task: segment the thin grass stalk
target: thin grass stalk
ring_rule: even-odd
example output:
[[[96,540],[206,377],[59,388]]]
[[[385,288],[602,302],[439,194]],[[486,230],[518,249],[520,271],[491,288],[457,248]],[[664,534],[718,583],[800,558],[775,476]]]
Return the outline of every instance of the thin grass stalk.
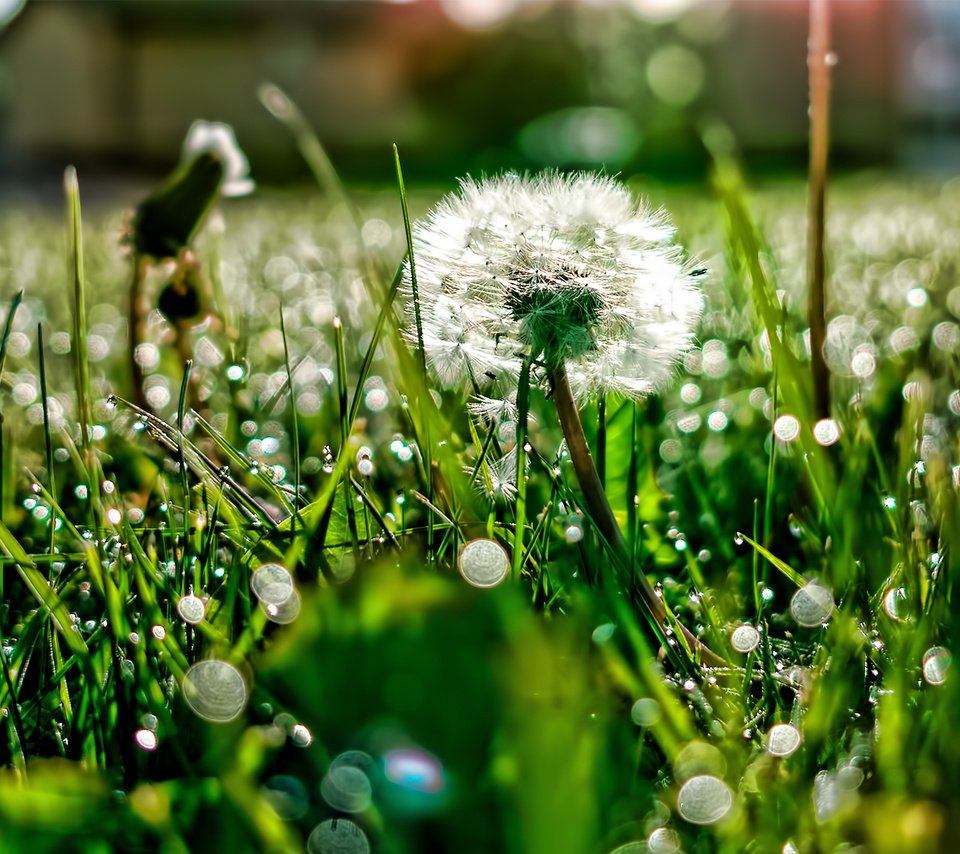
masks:
[[[64,173],[64,185],[68,208],[68,237],[70,252],[70,271],[73,284],[74,300],[74,343],[73,348],[76,378],[77,402],[81,436],[80,441],[84,461],[90,481],[90,487],[92,495],[99,495],[99,484],[95,483],[89,428],[92,418],[90,400],[85,284],[83,253],[81,212],[77,172],[71,165]]]
[[[596,459],[599,478],[602,486],[606,486],[607,417],[606,408],[606,395],[601,392],[598,399],[598,413],[597,436],[596,446],[597,450]]]
[[[340,442],[339,458],[346,459],[349,449],[348,445],[350,426],[347,399],[346,364],[345,346],[343,336],[343,329],[341,320],[338,316],[334,321],[336,358],[337,358],[337,380],[340,432]],[[357,524],[353,496],[348,480],[343,478],[343,492],[346,515],[354,553],[358,555],[359,543]]]
[[[301,480],[300,443],[296,392],[291,367],[287,336],[286,336],[282,304],[280,310],[280,326],[283,343],[285,368],[287,376],[287,382],[290,392],[291,420],[291,452],[294,469],[295,495],[292,503],[294,508],[294,522],[299,515]]]
[[[815,416],[822,419],[830,416],[829,372],[824,353],[826,328],[825,311],[825,204],[829,143],[829,104],[831,59],[830,48],[830,15],[829,0],[810,0],[810,16],[808,48],[808,66],[810,97],[810,142],[808,204],[807,276],[808,284],[808,307]]]
[[[45,366],[43,333],[42,324],[38,323],[37,329],[40,390],[43,420],[48,489],[53,496],[57,495],[54,470],[54,459],[49,416],[47,384]],[[55,549],[57,514],[56,509],[52,509],[50,521],[50,534],[49,553],[54,555]]]
[[[512,577],[518,579],[523,568],[524,542],[526,519],[526,466],[527,456],[525,448],[527,440],[527,424],[529,409],[530,383],[530,358],[524,358],[521,368],[518,385],[517,398],[518,415],[516,437],[516,448],[517,458],[516,481],[515,520],[512,561]]]
[[[424,395],[429,395],[429,387],[420,303],[413,246],[412,231],[398,147],[393,145],[397,183],[400,196],[410,273],[411,287],[413,300],[418,351]],[[426,476],[426,495],[430,502],[434,504],[432,462],[432,444],[429,413],[424,420],[424,446],[421,450]],[[433,554],[433,517],[428,516],[427,552],[431,559]]]

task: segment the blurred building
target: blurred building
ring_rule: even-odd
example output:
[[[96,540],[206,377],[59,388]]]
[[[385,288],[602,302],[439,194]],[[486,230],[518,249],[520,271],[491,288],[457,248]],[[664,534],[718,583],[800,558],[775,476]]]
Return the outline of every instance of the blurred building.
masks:
[[[666,177],[698,175],[705,161],[698,134],[708,122],[726,122],[756,169],[804,168],[806,147],[806,58],[807,0],[320,0],[309,3],[280,0],[30,0],[0,34],[0,167],[7,179],[44,172],[69,161],[104,174],[163,170],[175,159],[186,128],[197,117],[233,123],[260,181],[288,181],[304,174],[288,136],[257,102],[255,91],[264,79],[279,84],[300,104],[346,176],[363,182],[391,180],[390,143],[399,142],[411,177],[447,179],[464,171],[548,165],[603,165],[612,170],[640,170]],[[833,151],[836,165],[864,166],[938,162],[950,169],[960,122],[960,4],[933,0],[833,0],[834,46]]]

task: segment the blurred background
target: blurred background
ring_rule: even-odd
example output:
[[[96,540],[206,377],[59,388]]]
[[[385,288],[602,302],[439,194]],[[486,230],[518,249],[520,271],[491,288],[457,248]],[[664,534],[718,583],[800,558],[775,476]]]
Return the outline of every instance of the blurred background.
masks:
[[[9,198],[58,186],[64,163],[76,163],[87,181],[143,181],[172,167],[189,124],[196,118],[231,122],[261,185],[295,183],[308,177],[287,133],[257,102],[256,87],[266,79],[277,83],[301,106],[348,182],[377,186],[394,180],[390,144],[400,145],[408,180],[447,183],[456,175],[514,168],[586,166],[666,180],[697,181],[706,169],[700,132],[717,120],[730,128],[755,175],[803,172],[807,160],[806,0],[192,0],[0,0],[0,183]],[[960,169],[960,3],[952,0],[833,0],[835,65],[833,103],[833,167],[838,170],[870,167],[951,174]]]

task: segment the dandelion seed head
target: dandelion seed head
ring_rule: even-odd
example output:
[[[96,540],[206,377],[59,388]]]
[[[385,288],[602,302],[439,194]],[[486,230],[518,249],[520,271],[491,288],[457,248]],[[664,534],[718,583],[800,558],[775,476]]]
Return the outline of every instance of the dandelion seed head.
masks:
[[[221,194],[226,197],[247,195],[256,187],[249,175],[249,164],[246,156],[238,145],[233,129],[228,123],[197,121],[193,123],[189,129],[183,147],[185,157],[189,158],[205,152],[213,153],[220,162],[224,171],[224,175],[220,190]]]
[[[524,177],[512,173],[479,181],[463,179],[459,192],[446,196],[414,230],[414,257],[424,351],[440,383],[466,386],[517,377],[524,354],[554,364],[565,363],[573,390],[581,399],[600,391],[613,391],[638,399],[671,380],[676,364],[691,345],[693,327],[702,310],[702,297],[665,216],[637,202],[623,185],[612,179],[584,173],[565,175],[550,172]],[[407,300],[408,340],[418,347],[413,278],[408,264],[404,285]]]

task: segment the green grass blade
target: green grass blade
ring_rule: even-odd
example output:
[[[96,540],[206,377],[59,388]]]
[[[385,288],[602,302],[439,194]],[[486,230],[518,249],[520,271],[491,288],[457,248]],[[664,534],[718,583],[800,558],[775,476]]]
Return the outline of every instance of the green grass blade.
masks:
[[[48,612],[56,627],[62,634],[72,652],[78,655],[86,655],[88,651],[85,643],[79,634],[75,631],[66,607],[57,594],[38,570],[34,562],[4,523],[0,522],[0,548],[13,560],[18,572],[32,595]]]

